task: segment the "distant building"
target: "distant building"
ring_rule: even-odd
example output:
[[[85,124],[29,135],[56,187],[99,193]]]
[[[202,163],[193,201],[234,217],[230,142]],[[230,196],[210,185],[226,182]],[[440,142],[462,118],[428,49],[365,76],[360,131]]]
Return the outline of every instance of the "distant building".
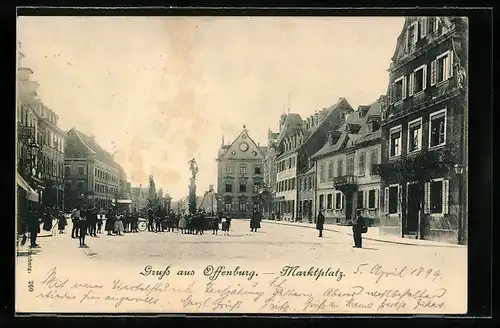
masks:
[[[407,17],[397,43],[389,70],[389,99],[382,113],[382,163],[381,171],[383,186],[382,202],[384,211],[379,232],[402,237],[446,241],[452,243],[467,243],[467,227],[468,209],[467,205],[468,163],[467,133],[468,129],[467,69],[468,65],[468,32],[467,19],[458,17]]]
[[[95,140],[94,136],[89,136],[73,128],[67,132],[66,156],[65,161],[65,196],[66,204],[71,208],[84,205],[95,206],[98,208],[106,208],[112,204],[114,200],[124,199],[128,192],[128,185],[126,176],[122,167],[114,161],[112,155],[105,151]]]
[[[132,209],[134,209],[138,211],[140,211],[147,207],[148,201],[148,188],[143,188],[142,185],[138,187],[132,187],[131,190]]]
[[[230,144],[222,144],[219,150],[217,160],[218,168],[217,193],[219,196],[217,207],[225,213],[229,213],[233,218],[240,218],[249,217],[252,210],[256,207],[260,207],[261,203],[260,198],[258,193],[264,182],[263,180],[262,163],[265,150],[265,147],[261,147],[251,139],[245,126],[238,137]]]
[[[292,113],[282,115],[280,122],[280,129],[277,144],[277,170],[276,187],[275,212],[279,212],[282,219],[289,220],[297,220],[299,208],[297,185],[297,177],[311,170],[312,164],[309,160],[310,156],[316,153],[323,145],[326,142],[328,131],[338,128],[344,120],[345,115],[354,111],[345,98],[339,98],[337,103],[328,108],[325,108],[304,120],[297,114]],[[313,200],[308,199],[306,204]]]
[[[263,156],[262,169],[263,167],[263,178],[264,182],[262,187],[259,191],[260,196],[262,200],[263,208],[262,208],[264,216],[269,218],[274,210],[274,200],[276,192],[276,180],[277,176],[276,165],[276,158],[277,142],[279,133],[273,132],[269,128],[268,133],[268,139],[266,149]]]

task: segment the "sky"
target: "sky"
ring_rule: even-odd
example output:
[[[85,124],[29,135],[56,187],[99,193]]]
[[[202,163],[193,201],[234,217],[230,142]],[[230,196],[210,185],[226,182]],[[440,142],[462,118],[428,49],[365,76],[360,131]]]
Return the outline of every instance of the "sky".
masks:
[[[24,58],[21,65],[33,69],[32,80],[38,81],[40,100],[59,115],[59,125],[65,131],[73,127],[95,138],[102,147],[114,154],[115,161],[122,165],[132,186],[147,185],[149,175],[153,174],[157,188],[177,199],[187,196],[190,173],[188,162],[193,156],[198,163],[197,194],[202,195],[209,185],[217,183],[216,157],[223,135],[226,144],[236,138],[245,125],[252,139],[261,145],[266,145],[268,127],[277,131],[279,116],[288,110],[306,117],[344,97],[356,109],[358,105],[370,104],[387,91],[389,64],[404,22],[404,17],[19,17],[17,25],[18,38]]]

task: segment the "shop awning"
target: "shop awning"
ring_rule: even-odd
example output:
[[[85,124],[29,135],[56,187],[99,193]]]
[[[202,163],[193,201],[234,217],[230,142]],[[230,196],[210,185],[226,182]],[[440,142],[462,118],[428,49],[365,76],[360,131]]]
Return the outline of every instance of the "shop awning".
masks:
[[[119,204],[131,204],[132,202],[132,200],[124,199],[120,199],[116,202]]]
[[[18,187],[19,186],[26,191],[28,200],[36,202],[40,201],[39,200],[39,196],[37,192],[30,186],[20,174],[16,172],[16,178]]]

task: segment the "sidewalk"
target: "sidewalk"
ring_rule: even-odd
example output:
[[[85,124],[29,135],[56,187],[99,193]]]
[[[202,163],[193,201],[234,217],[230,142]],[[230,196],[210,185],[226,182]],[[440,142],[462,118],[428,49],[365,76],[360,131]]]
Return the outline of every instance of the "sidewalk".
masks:
[[[463,248],[468,246],[433,241],[413,239],[408,239],[391,236],[379,235],[379,227],[369,227],[367,233],[363,234],[363,239],[381,242],[405,245],[420,246],[444,247],[453,248]],[[316,225],[313,223],[289,222],[285,221],[262,220],[263,223],[268,223],[280,225],[287,225],[297,227],[310,228],[315,229]],[[352,236],[352,226],[342,226],[329,224],[325,224],[323,230],[346,234]]]

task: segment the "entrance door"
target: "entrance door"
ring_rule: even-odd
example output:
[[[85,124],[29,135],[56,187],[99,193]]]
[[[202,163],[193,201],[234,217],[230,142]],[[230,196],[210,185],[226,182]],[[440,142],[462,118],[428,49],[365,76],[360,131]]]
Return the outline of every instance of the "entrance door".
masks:
[[[345,216],[346,214],[345,222],[351,220],[353,212],[353,192],[346,192],[345,195],[345,201],[346,205],[345,210]]]
[[[408,184],[407,199],[406,227],[406,233],[413,234],[418,234],[418,215],[420,208],[421,194],[420,187],[420,183],[414,183],[412,184]]]

